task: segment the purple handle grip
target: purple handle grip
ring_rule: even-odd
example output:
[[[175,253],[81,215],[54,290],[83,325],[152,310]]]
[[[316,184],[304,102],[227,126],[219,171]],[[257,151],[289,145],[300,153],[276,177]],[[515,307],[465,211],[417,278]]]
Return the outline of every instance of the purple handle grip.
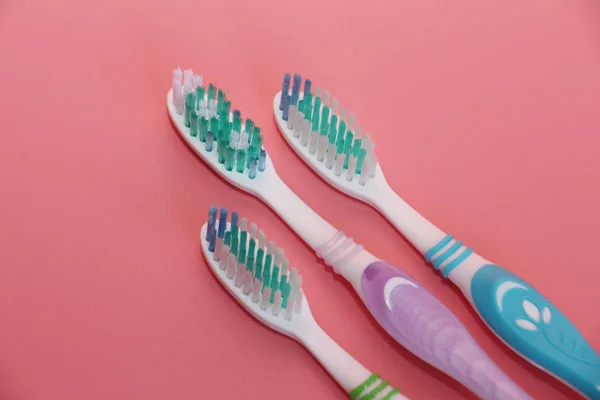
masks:
[[[510,378],[502,372],[477,344],[457,318],[435,297],[411,277],[388,263],[377,261],[367,267],[361,279],[361,288],[365,303],[375,318],[395,340],[414,354],[458,381],[482,399],[532,399],[529,395],[512,382]]]

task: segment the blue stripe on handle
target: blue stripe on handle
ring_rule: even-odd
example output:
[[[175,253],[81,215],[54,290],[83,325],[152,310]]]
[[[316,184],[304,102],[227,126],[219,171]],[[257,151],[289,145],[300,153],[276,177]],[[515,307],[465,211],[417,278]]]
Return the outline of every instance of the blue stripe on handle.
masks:
[[[448,235],[443,239],[441,241],[428,251],[426,252],[424,256],[427,262],[430,262],[433,256],[448,244],[454,238],[450,235]]]
[[[447,250],[433,261],[432,264],[435,269],[438,270],[442,263],[450,257],[463,246],[461,241],[458,241],[455,243]]]
[[[449,273],[461,264],[473,251],[471,248],[466,248],[460,255],[445,267],[442,271],[442,275],[446,278],[448,277]]]

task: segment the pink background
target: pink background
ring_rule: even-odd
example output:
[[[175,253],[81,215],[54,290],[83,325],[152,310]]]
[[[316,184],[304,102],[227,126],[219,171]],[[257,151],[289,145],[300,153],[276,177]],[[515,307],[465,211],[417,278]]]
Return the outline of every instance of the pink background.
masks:
[[[393,187],[419,211],[487,257],[512,269],[552,299],[576,324],[596,349],[600,349],[598,238],[600,191],[600,4],[596,1],[521,0],[489,1],[393,0],[361,1],[255,1],[7,0],[0,1],[0,329],[0,399],[229,399],[244,393],[243,398],[344,399],[345,395],[302,346],[268,330],[244,313],[210,274],[201,257],[198,233],[210,204],[225,205],[256,221],[303,270],[306,294],[321,325],[355,357],[415,399],[452,399],[472,397],[467,391],[398,347],[375,325],[350,288],[325,267],[265,205],[223,183],[183,144],[168,120],[165,103],[173,66],[191,67],[226,90],[234,103],[263,127],[267,147],[280,174],[309,205],[381,257],[404,268],[440,298],[458,315],[482,346],[515,381],[537,399],[573,399],[574,393],[508,352],[480,323],[458,291],[423,263],[422,259],[377,212],[331,189],[298,160],[279,135],[272,119],[271,103],[284,71],[299,72],[328,89],[356,114],[363,127],[374,135],[383,168]]]

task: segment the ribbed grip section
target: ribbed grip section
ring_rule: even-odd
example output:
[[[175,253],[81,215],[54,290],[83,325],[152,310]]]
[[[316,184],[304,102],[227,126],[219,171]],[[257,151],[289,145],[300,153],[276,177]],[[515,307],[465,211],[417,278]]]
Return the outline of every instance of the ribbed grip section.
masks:
[[[349,261],[355,257],[363,248],[363,246],[355,242],[352,238],[348,237],[341,231],[337,231],[329,240],[317,249],[316,253],[319,258],[323,259],[326,264],[332,267],[336,273],[340,273],[340,269]]]

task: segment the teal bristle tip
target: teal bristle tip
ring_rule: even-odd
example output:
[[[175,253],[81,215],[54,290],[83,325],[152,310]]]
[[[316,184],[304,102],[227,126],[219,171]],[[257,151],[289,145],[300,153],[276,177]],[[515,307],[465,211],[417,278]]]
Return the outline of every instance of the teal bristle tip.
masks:
[[[271,287],[271,291],[270,302],[273,303],[276,290],[279,288],[279,273],[280,269],[278,266],[274,266],[271,276],[270,287]]]
[[[366,156],[367,150],[364,148],[360,148],[358,152],[357,163],[356,168],[356,172],[357,174],[361,174],[363,166]]]
[[[203,116],[200,120],[199,134],[199,138],[201,142],[205,142],[206,141],[206,137],[208,130],[208,120]]]
[[[256,265],[254,277],[261,279],[262,275],[263,267],[264,249],[259,249],[257,250],[257,254],[255,260],[255,265]]]
[[[224,244],[228,246],[229,247],[231,247],[231,231],[226,231],[225,233]]]

